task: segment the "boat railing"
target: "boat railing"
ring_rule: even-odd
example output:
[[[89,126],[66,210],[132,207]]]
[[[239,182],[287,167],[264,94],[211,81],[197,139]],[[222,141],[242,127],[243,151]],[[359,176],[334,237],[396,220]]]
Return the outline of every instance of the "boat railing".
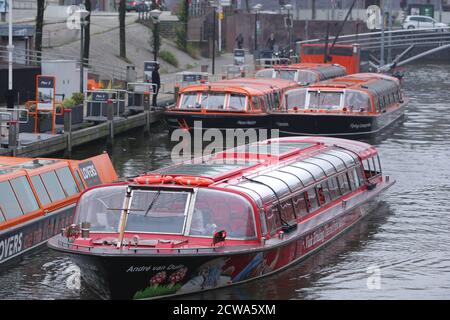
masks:
[[[127,251],[121,251],[121,253],[153,253],[166,253],[169,251],[175,253],[195,253],[208,252],[210,251],[215,252],[221,250],[222,252],[225,246],[200,247],[198,248],[143,248],[133,247],[133,245],[126,245],[126,244],[121,247],[129,250]],[[88,245],[76,244],[66,241],[58,240],[58,246],[69,249],[84,250],[91,252],[99,251],[99,249],[105,249],[97,246]],[[238,249],[238,246],[233,246],[232,249]],[[108,247],[108,249],[115,248],[117,247],[115,246],[111,247]]]

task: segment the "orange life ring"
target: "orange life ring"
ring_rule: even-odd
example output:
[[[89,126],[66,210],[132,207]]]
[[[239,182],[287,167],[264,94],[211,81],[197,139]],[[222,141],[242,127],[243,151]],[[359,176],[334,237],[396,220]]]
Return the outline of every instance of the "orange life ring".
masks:
[[[145,185],[156,184],[162,184],[169,183],[173,181],[173,177],[171,176],[154,175],[150,175],[148,176],[140,176],[134,179],[135,182],[139,184]]]
[[[185,186],[208,186],[214,183],[214,180],[207,178],[191,176],[180,176],[174,178],[174,182],[177,184]]]

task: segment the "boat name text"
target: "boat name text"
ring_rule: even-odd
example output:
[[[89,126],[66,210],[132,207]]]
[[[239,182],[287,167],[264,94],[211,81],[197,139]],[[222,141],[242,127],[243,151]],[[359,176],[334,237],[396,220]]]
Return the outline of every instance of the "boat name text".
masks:
[[[177,270],[185,267],[183,266],[185,265],[174,265],[172,264],[168,266],[164,265],[160,266],[151,266],[153,265],[145,266],[133,266],[129,267],[126,271],[127,273],[130,272],[134,273],[135,272],[145,272],[154,271],[156,272],[168,270]]]
[[[16,254],[22,250],[22,241],[23,235],[24,234],[21,233],[14,235],[4,239],[0,240],[0,261],[1,261]]]

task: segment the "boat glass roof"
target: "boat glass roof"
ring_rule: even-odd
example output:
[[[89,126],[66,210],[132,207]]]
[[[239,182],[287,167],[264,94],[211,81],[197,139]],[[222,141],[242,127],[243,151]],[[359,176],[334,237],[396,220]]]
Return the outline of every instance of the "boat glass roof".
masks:
[[[193,163],[181,164],[165,168],[157,169],[159,170],[154,171],[161,174],[171,175],[188,175],[210,177],[214,177],[222,175],[228,172],[237,170],[244,169],[251,167],[259,163],[255,161],[242,161],[230,160],[224,159],[226,160],[220,160],[220,164],[218,161],[210,161],[199,163]]]

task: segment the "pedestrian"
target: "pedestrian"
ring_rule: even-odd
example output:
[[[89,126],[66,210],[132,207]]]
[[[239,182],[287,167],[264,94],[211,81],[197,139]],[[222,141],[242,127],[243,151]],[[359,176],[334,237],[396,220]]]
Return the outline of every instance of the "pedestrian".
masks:
[[[273,33],[272,32],[267,42],[267,48],[271,50],[271,51],[275,51],[274,50],[276,43],[275,34]]]
[[[157,106],[157,96],[159,92],[161,84],[160,79],[159,68],[159,64],[156,64],[153,72],[152,73],[152,84],[155,84],[156,86],[156,90],[153,95],[153,102],[152,104],[155,109]]]
[[[243,47],[244,38],[243,37],[241,32],[237,37],[236,39],[237,47],[238,49],[242,49]]]

